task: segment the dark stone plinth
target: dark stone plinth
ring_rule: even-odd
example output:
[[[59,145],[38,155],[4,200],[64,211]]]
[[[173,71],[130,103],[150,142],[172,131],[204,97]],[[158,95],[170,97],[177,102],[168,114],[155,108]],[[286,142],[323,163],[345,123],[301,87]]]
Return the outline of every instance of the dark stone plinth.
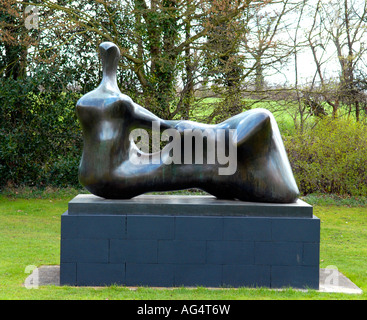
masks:
[[[69,210],[61,216],[61,246],[60,281],[61,285],[95,286],[116,284],[130,286],[152,286],[171,287],[176,286],[239,287],[243,286],[279,288],[289,286],[297,288],[319,288],[319,261],[320,221],[316,216],[306,217],[303,212],[312,211],[312,207],[302,202],[288,205],[255,204],[260,216],[254,216],[255,205],[247,203],[234,204],[229,201],[219,202],[209,197],[200,202],[203,197],[186,197],[148,196],[130,200],[107,201],[93,196],[78,196],[69,203]],[[280,207],[286,208],[286,216],[281,216]],[[278,216],[271,216],[270,212],[277,212]],[[211,203],[206,207],[203,202]]]
[[[98,214],[103,215],[127,214],[162,215],[172,215],[217,216],[244,216],[267,217],[305,217],[312,218],[313,214],[312,206],[299,199],[295,203],[285,204],[263,203],[226,200],[220,200],[212,196],[192,196],[156,195],[143,195],[127,200],[112,200],[106,199],[89,194],[85,194],[77,196],[69,202],[68,210],[70,215]]]

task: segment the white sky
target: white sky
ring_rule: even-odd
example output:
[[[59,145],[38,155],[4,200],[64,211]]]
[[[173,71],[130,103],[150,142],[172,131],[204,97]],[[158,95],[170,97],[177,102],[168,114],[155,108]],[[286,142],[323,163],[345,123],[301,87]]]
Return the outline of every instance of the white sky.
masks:
[[[338,59],[335,45],[328,37],[325,29],[322,27],[318,29],[315,27],[315,35],[313,39],[319,43],[323,44],[323,48],[317,46],[317,55],[322,63],[322,72],[326,78],[334,78],[338,76],[341,67]],[[310,46],[306,45],[299,53],[297,57],[298,61],[297,65],[298,71],[298,82],[300,85],[310,83],[314,78],[316,71],[316,67]],[[345,3],[340,0],[323,0],[322,3],[324,5],[326,24],[330,26],[335,34],[338,27],[338,9],[341,5],[341,14],[344,14],[342,5]],[[291,59],[287,66],[282,67],[280,72],[264,79],[271,84],[284,84],[287,80],[290,85],[295,82],[295,71],[294,59]],[[314,11],[318,0],[305,0],[308,6],[303,13],[301,23],[301,28],[298,34],[298,39],[301,40],[311,28],[313,21]],[[357,15],[351,16],[350,21],[351,28],[355,27],[358,21],[359,17],[363,12],[366,0],[349,0],[347,5],[351,8],[353,7]],[[361,40],[355,42],[353,46],[355,53],[361,51],[361,42],[362,44],[362,50],[367,39],[367,24],[365,21],[356,37]],[[358,67],[362,69],[367,73],[367,50],[359,62]],[[293,20],[293,25],[297,24],[299,12],[290,15],[290,19]],[[340,37],[342,43],[347,43],[343,33]],[[315,36],[320,30],[324,33],[322,37]],[[347,46],[342,46],[343,54],[346,55]],[[285,33],[279,36],[284,40],[287,36]],[[320,78],[316,76],[316,82]],[[338,30],[343,31],[343,27]],[[303,1],[298,0],[299,3]]]

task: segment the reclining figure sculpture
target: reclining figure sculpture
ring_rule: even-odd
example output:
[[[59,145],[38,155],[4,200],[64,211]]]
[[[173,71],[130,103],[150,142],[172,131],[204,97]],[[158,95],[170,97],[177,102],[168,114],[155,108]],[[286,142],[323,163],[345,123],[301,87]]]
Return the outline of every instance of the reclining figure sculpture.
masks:
[[[245,201],[279,203],[296,202],[299,192],[288,159],[277,124],[272,114],[264,109],[255,109],[244,112],[216,125],[209,125],[183,120],[163,120],[141,106],[133,102],[131,98],[121,93],[117,85],[116,74],[120,53],[118,47],[109,41],[99,45],[103,68],[103,77],[99,87],[85,95],[77,102],[76,111],[83,131],[84,147],[79,169],[79,179],[82,185],[93,194],[108,199],[128,199],[147,192],[199,188],[221,199],[235,199]],[[173,140],[162,149],[144,150],[143,144],[139,145],[145,136],[140,133],[140,143],[133,134],[142,130],[152,130],[152,135],[166,132]],[[226,160],[229,166],[223,167]],[[215,156],[215,147],[217,151],[217,160]],[[187,133],[196,133],[191,136]]]

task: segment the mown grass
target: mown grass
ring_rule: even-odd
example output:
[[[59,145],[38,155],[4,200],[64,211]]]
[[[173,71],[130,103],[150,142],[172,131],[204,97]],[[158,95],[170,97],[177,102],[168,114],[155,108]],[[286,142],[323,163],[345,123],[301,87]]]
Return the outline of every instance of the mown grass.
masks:
[[[260,99],[253,99],[247,98],[242,100],[243,104],[243,111],[256,108],[263,108],[272,112],[276,120],[282,135],[291,135],[297,132],[301,125],[301,119],[300,108],[303,109],[303,127],[305,128],[314,126],[320,118],[316,116],[311,116],[310,111],[304,105],[300,105],[295,101],[278,99],[280,100]],[[201,98],[197,100],[197,104],[192,108],[190,116],[193,120],[203,121],[210,116],[217,106],[221,99],[213,97],[206,98]],[[346,119],[355,118],[355,114],[350,112],[348,106],[341,106],[338,111],[337,117]],[[322,103],[326,113],[331,117],[332,109],[327,103]],[[366,123],[367,119],[367,114],[363,113],[359,116],[362,123]]]
[[[254,100],[256,99],[243,99],[243,111],[256,108],[263,108],[272,112],[277,122],[281,133],[285,135],[290,135],[296,131],[296,124],[299,125],[299,116],[297,112],[298,106],[295,102],[284,101],[280,100],[279,101],[262,99]],[[210,97],[212,98],[205,98],[199,99],[196,105],[192,108],[189,119],[201,122],[207,122],[208,119],[220,102],[220,98]],[[308,117],[307,121],[307,125],[312,125],[314,121],[313,117]],[[214,118],[211,122],[217,123]],[[176,118],[179,119],[180,115]],[[298,117],[295,117],[296,113]]]
[[[52,299],[63,300],[71,299],[76,300],[103,299],[183,300],[205,300],[290,299],[367,299],[367,208],[364,204],[365,199],[347,199],[340,197],[328,197],[320,195],[312,195],[302,198],[314,205],[314,214],[321,219],[321,234],[320,267],[335,266],[365,292],[361,295],[354,295],[335,293],[324,293],[313,290],[304,292],[288,288],[282,291],[272,290],[264,288],[254,289],[249,288],[229,289],[186,288],[163,289],[159,288],[130,288],[115,286],[101,288],[41,286],[37,289],[26,289],[23,284],[28,275],[25,271],[27,266],[58,265],[60,252],[60,215],[67,210],[67,204],[80,190],[73,189],[53,190],[42,190],[26,188],[15,190],[4,190],[0,198],[0,299],[24,300],[31,299],[48,300]]]

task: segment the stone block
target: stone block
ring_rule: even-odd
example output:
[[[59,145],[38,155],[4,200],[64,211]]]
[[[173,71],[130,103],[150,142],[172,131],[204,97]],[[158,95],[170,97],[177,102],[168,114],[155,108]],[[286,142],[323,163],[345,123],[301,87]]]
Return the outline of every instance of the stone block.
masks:
[[[179,264],[177,263],[186,264],[196,264],[205,263],[206,257],[206,242],[204,241],[168,240],[160,240],[158,243],[158,263],[166,263]]]
[[[81,216],[77,217],[78,233],[79,238],[97,239],[126,239],[126,217],[122,216],[112,216],[106,215],[102,216],[100,215],[98,216]]]
[[[141,239],[139,240],[148,239],[154,240],[167,239],[174,239],[174,216],[154,216],[132,215],[127,215],[127,239]]]
[[[124,285],[125,281],[125,264],[101,263],[77,263],[77,282],[78,286],[101,286],[120,285]]]
[[[213,196],[206,196],[150,195],[141,195],[131,199],[119,200],[104,199],[90,194],[80,194],[69,202],[68,209],[70,215],[86,215],[94,214],[101,215],[105,214],[110,215],[161,215],[178,216],[182,215],[186,216],[190,215],[195,216],[222,216],[287,217],[311,218],[313,210],[310,205],[299,199],[295,202],[286,204],[280,203],[265,203],[249,202],[233,200],[226,200],[218,199]]]
[[[73,238],[77,238],[78,236],[78,229],[75,217],[68,214],[67,210],[65,213],[61,215],[61,238],[64,239]]]
[[[226,287],[271,287],[271,266],[247,265],[235,264],[233,265],[223,265],[223,286]]]
[[[319,287],[319,266],[271,266],[271,288],[281,288],[285,287],[318,289]]]
[[[175,286],[189,286],[194,287],[198,286],[209,287],[220,287],[222,284],[222,265],[202,264],[175,264]]]
[[[314,242],[316,243],[304,243],[303,246],[303,258],[302,265],[314,266],[318,266],[319,264],[319,259],[320,261],[319,254],[320,246],[319,242]]]
[[[223,236],[223,219],[220,217],[210,216],[212,217],[205,217],[197,216],[193,217],[187,216],[176,216],[175,219],[175,239],[180,240],[221,240]]]
[[[157,244],[157,240],[134,240],[132,239],[126,240],[110,239],[110,249],[109,262],[112,263],[157,263],[157,251],[158,247]]]
[[[77,270],[76,263],[65,263],[61,262],[60,265],[60,283],[64,285],[75,286],[77,285]]]
[[[317,217],[310,218],[312,219],[282,218],[274,219],[272,222],[272,240],[277,241],[297,241],[316,242],[320,242],[320,221]]]
[[[220,265],[229,264],[249,264],[247,265],[254,264],[254,242],[232,241],[207,241],[207,252],[206,254],[207,258],[206,262],[210,264],[222,264]]]
[[[255,264],[258,265],[301,265],[303,257],[303,244],[299,242],[255,242]]]
[[[140,264],[126,263],[126,280],[125,282],[127,286],[146,286],[169,287],[174,287],[174,264],[167,264],[163,263],[155,264]]]
[[[61,250],[60,263],[71,262],[91,262],[108,263],[109,251],[109,239],[63,239],[61,243]]]
[[[244,217],[223,217],[223,240],[230,240],[253,241],[264,241],[271,240],[271,225],[272,219],[268,218]]]

